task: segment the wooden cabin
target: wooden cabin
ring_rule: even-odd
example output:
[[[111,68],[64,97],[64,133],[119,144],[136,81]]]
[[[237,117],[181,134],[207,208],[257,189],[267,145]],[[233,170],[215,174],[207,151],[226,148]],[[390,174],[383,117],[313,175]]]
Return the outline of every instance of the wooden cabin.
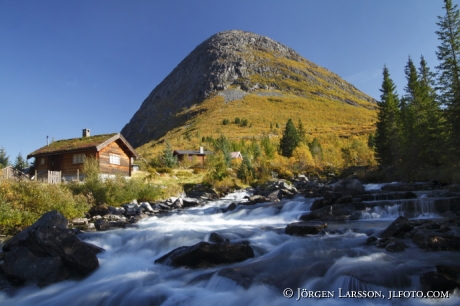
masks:
[[[173,153],[174,156],[177,156],[179,162],[181,162],[185,160],[186,157],[191,162],[195,157],[197,162],[198,162],[203,166],[207,156],[214,153],[211,151],[205,151],[203,147],[200,147],[199,150],[175,150]]]
[[[99,170],[102,177],[111,177],[118,174],[127,177],[131,176],[133,158],[139,158],[139,156],[125,138],[119,133],[90,136],[90,129],[84,129],[82,137],[71,139],[55,141],[29,154],[26,159],[35,157],[35,167],[38,178],[49,171],[60,171],[62,179],[69,180],[82,179],[85,175],[82,173],[84,160],[89,157],[93,157],[99,161]]]

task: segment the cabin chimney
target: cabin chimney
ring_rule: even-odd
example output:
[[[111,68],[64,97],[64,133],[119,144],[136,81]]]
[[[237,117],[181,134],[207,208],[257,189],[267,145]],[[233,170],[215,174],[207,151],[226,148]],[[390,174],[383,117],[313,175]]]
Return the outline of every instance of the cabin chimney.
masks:
[[[82,130],[82,137],[90,137],[90,129],[85,128],[85,129]]]
[[[49,146],[49,136],[46,137],[47,141],[47,146]]]
[[[204,152],[204,148],[201,146],[200,145],[199,152],[201,154],[205,153]]]

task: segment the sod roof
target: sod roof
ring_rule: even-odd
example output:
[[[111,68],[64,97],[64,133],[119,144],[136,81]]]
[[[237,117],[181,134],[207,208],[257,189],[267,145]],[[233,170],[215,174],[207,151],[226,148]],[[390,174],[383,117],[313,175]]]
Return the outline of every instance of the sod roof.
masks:
[[[139,156],[137,154],[128,142],[124,138],[120,133],[113,133],[111,134],[105,134],[86,137],[77,138],[62,140],[55,141],[29,154],[26,158],[36,157],[34,156],[43,155],[54,154],[70,152],[75,151],[92,150],[99,151],[111,143],[120,139],[123,144],[126,148],[131,154],[127,154],[137,157]]]

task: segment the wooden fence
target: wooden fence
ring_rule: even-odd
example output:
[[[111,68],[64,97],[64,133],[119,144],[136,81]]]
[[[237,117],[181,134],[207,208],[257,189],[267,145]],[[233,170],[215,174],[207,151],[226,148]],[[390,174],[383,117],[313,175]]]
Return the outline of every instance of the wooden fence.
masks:
[[[10,166],[7,167],[2,169],[1,168],[1,173],[0,178],[3,179],[29,179],[27,175],[22,172],[17,170]]]
[[[35,171],[35,176],[31,178],[34,180],[41,181],[46,183],[53,184],[57,184],[61,183],[62,176],[61,171],[45,171],[47,170],[39,172]],[[20,171],[16,170],[10,166],[5,168],[1,169],[0,179],[12,179],[16,180],[21,179],[25,179],[30,180],[29,176]],[[79,178],[79,174],[77,171],[77,178]]]
[[[61,183],[61,171],[48,171],[48,183],[51,184],[57,184]]]

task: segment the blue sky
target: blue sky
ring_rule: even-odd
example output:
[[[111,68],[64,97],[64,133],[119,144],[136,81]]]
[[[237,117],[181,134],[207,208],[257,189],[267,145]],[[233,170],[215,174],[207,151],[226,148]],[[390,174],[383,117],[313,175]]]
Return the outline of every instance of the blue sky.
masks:
[[[269,37],[295,50],[305,58],[336,73],[366,93],[379,100],[383,65],[387,66],[400,94],[404,91],[405,81],[404,68],[410,55],[418,65],[420,55],[424,56],[432,70],[437,64],[436,53],[438,42],[436,34],[438,16],[444,15],[443,0],[390,0],[380,1],[358,0],[288,0],[284,1],[262,0],[246,1],[162,0],[151,1],[141,0],[128,1],[110,0],[63,0],[24,1],[0,0],[0,147],[4,147],[12,163],[19,153],[24,156],[46,144],[46,135],[56,140],[80,137],[82,128],[91,128],[91,135],[118,132],[131,118],[151,91],[199,44],[217,32],[234,29],[245,30]]]

